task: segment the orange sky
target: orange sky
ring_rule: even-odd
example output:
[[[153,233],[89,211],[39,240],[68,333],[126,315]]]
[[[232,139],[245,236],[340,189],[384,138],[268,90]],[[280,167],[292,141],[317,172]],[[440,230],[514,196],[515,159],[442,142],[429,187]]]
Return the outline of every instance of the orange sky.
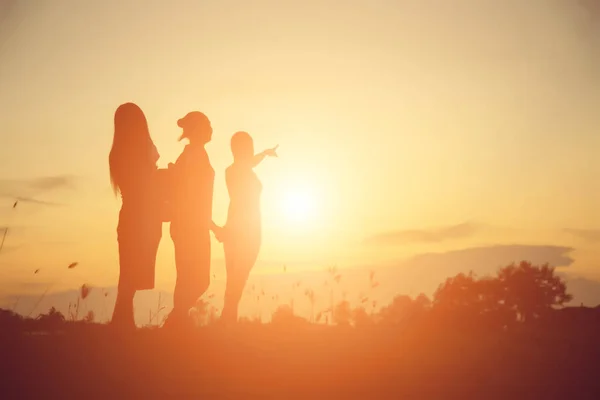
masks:
[[[0,226],[11,227],[1,258],[0,282],[5,294],[40,291],[52,282],[58,291],[86,283],[112,287],[117,281],[115,230],[119,202],[112,196],[108,178],[107,157],[112,138],[112,116],[118,104],[133,100],[145,111],[163,166],[175,160],[182,148],[175,120],[196,108],[211,117],[215,139],[207,147],[216,175],[214,215],[217,224],[225,220],[227,200],[223,171],[231,161],[228,143],[233,132],[244,129],[252,134],[259,149],[279,144],[280,159],[268,159],[256,170],[263,183],[264,245],[254,275],[279,273],[285,263],[295,272],[337,266],[394,265],[423,253],[447,252],[474,247],[511,244],[570,247],[574,263],[561,265],[570,275],[600,280],[600,213],[599,112],[598,44],[582,11],[559,0],[434,2],[430,1],[240,1],[196,2],[130,1],[50,2],[32,1],[4,1],[0,7],[0,175]],[[171,244],[167,229],[159,253],[158,289],[171,291],[175,276]],[[316,207],[306,223],[294,222],[286,209],[293,192],[312,196]],[[397,279],[417,291],[430,289],[424,280],[428,272],[402,269]],[[22,202],[16,210],[11,208],[14,196],[32,196],[39,200],[61,203],[55,206]],[[35,189],[36,178],[67,175],[49,190]],[[221,247],[215,243],[213,268],[220,280],[224,276]],[[64,274],[66,264],[79,260],[78,273]],[[492,271],[497,262],[485,257],[479,261]],[[439,281],[448,275],[443,269],[434,277]],[[557,251],[551,250],[546,261],[554,260]],[[442,229],[432,240],[430,232]]]

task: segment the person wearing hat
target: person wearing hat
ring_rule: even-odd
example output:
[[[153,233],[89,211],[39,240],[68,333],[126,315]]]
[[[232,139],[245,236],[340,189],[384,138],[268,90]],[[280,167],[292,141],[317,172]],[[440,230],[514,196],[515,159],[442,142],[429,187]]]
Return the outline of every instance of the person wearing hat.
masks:
[[[210,232],[212,225],[212,211],[214,172],[204,146],[211,140],[213,130],[209,119],[202,112],[194,111],[178,120],[177,124],[183,130],[179,140],[188,139],[188,143],[174,164],[169,164],[168,170],[171,195],[169,215],[170,222],[170,233],[174,246],[177,275],[174,293],[174,307],[164,326],[184,326],[190,324],[189,310],[195,305],[198,298],[208,289],[210,282],[210,269],[211,253]]]

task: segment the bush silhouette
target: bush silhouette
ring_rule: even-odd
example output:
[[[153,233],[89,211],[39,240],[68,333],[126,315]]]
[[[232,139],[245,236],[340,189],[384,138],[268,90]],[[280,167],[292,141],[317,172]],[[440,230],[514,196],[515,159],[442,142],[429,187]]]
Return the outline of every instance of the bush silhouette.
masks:
[[[39,326],[44,330],[55,330],[60,329],[63,324],[66,320],[64,316],[61,312],[57,311],[55,307],[51,307],[46,314],[40,314],[37,318],[38,323],[39,321]]]
[[[517,265],[512,264],[500,269],[495,277],[488,277],[478,278],[472,273],[466,274],[462,273],[448,279],[436,290],[433,300],[433,307],[437,316],[458,323],[472,326],[477,325],[481,327],[506,329],[518,323],[525,323],[546,316],[555,308],[563,305],[571,300],[572,296],[566,292],[566,284],[562,279],[554,274],[554,269],[546,264],[537,267],[526,260]]]

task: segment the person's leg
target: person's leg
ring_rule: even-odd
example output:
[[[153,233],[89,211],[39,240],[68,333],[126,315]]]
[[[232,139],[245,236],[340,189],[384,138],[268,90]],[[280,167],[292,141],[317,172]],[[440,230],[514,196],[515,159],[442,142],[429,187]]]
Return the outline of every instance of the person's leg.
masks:
[[[189,308],[195,306],[198,300],[208,289],[210,285],[210,273],[211,251],[210,233],[209,233],[208,229],[195,246],[194,261],[194,268],[190,274],[190,282],[192,282],[189,295]]]
[[[135,328],[134,307],[134,298],[137,290],[145,290],[154,288],[154,280],[156,257],[161,237],[161,233],[157,228],[159,227],[155,227],[154,231],[140,235],[139,233],[123,235],[118,239],[120,272],[117,296],[112,319],[115,323]]]
[[[150,290],[155,288],[156,262],[158,250],[162,235],[162,228],[159,224],[158,226],[151,226],[140,244],[140,251],[138,275],[135,288],[138,290]]]
[[[197,301],[206,291],[210,284],[210,259],[211,255],[210,248],[210,235],[204,234],[195,237],[192,243],[189,243],[186,254],[187,254],[186,262],[180,270],[178,270],[178,276],[181,271],[182,283],[180,302],[186,313],[195,306]]]
[[[226,322],[232,323],[237,322],[239,305],[249,274],[249,270],[245,269],[234,270],[236,271],[232,273],[227,272],[227,278],[223,310],[222,313],[222,319]]]
[[[116,301],[111,322],[126,328],[135,328],[134,310],[133,303],[136,291],[137,290],[131,288],[131,285],[119,283]]]
[[[251,270],[256,261],[258,253],[258,248],[257,244],[250,243],[243,241],[240,243],[231,243],[225,250],[227,277],[223,311],[221,316],[225,322],[237,322],[239,305],[245,287]]]
[[[174,294],[174,308],[169,317],[178,321],[188,319],[188,314],[190,309],[195,306],[197,299],[207,290],[210,283],[210,237],[206,240],[197,237],[190,240],[174,240],[175,256],[177,273],[176,284]]]
[[[224,242],[224,249],[226,272],[226,285],[224,297],[224,306],[221,315],[221,319],[223,322],[230,323],[236,322],[238,317],[237,308],[241,295],[237,295],[239,283],[236,273],[236,255],[234,242]]]
[[[116,301],[111,323],[127,328],[135,328],[134,313],[133,303],[136,290],[133,283],[135,255],[134,250],[127,241],[121,240],[119,243],[119,257],[120,271],[118,288]]]
[[[187,277],[185,273],[189,269],[189,265],[187,244],[181,240],[177,240],[173,239],[176,270],[176,280],[173,298],[173,309],[169,315],[169,320],[179,320],[185,317],[184,306],[186,302],[185,297],[186,288],[185,286]]]

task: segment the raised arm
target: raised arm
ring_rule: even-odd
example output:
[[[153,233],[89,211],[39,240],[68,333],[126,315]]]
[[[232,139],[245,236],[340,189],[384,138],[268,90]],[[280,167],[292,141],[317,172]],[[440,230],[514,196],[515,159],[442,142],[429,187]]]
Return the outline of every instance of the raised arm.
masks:
[[[263,150],[263,152],[256,154],[253,159],[252,167],[255,167],[261,163],[267,155]]]
[[[278,145],[273,148],[265,150],[262,152],[255,155],[253,161],[253,165],[251,166],[255,167],[261,163],[264,159],[266,156],[278,157],[276,151],[278,147]]]

